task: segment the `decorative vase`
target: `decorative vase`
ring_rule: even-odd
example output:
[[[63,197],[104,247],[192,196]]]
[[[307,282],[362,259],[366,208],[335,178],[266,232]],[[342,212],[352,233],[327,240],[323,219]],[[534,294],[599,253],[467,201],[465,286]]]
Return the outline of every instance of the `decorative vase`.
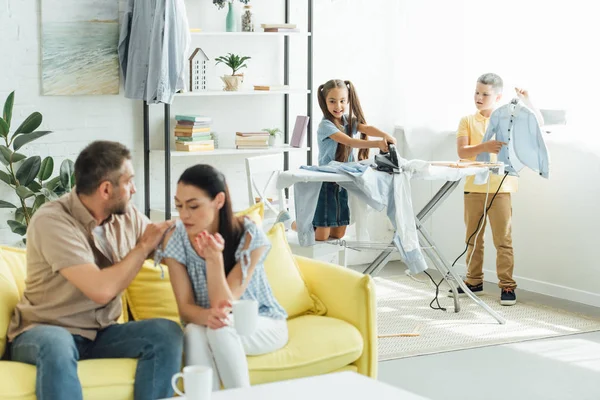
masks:
[[[234,3],[230,2],[228,4],[228,12],[226,18],[226,31],[229,32],[234,32],[236,31],[236,27],[234,11],[233,4]]]
[[[241,28],[242,32],[254,32],[254,16],[251,10],[251,5],[245,5],[241,20]]]
[[[243,82],[243,75],[225,75],[221,77],[221,78],[225,85],[224,89],[222,90],[229,91],[238,91],[241,83]]]

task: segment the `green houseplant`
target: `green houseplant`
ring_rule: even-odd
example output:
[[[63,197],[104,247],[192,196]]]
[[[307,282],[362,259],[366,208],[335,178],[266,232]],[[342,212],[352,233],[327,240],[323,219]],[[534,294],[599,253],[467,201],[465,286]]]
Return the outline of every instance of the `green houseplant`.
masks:
[[[14,209],[14,219],[6,220],[12,232],[22,236],[26,234],[27,228],[35,212],[47,201],[56,199],[63,194],[70,191],[74,183],[74,163],[70,160],[65,160],[61,163],[58,176],[52,177],[54,168],[54,161],[52,157],[46,157],[42,160],[40,156],[27,156],[19,152],[25,145],[52,132],[35,130],[41,125],[43,117],[39,112],[34,112],[25,119],[12,134],[10,133],[14,100],[14,90],[6,99],[0,124],[0,135],[4,141],[4,145],[0,145],[0,160],[6,171],[0,169],[0,180],[13,189],[18,199],[18,204],[14,204],[9,201],[0,199],[0,208],[9,208]]]
[[[269,137],[269,145],[273,147],[275,146],[279,146],[283,144],[283,135],[282,137],[283,132],[278,128],[274,128],[270,129],[268,128],[264,128],[266,129],[262,129],[262,131],[268,132],[270,136]]]
[[[225,84],[224,91],[237,91],[239,88],[241,82],[243,82],[243,74],[236,74],[236,72],[243,68],[247,68],[246,61],[252,58],[248,56],[241,56],[229,53],[225,56],[220,56],[215,59],[216,63],[215,65],[222,63],[229,67],[232,71],[231,75],[225,75],[221,78]]]

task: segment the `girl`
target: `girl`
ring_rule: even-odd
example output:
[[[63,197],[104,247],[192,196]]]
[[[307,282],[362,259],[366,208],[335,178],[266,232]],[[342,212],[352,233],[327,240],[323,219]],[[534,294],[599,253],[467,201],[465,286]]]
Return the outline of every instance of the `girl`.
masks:
[[[213,371],[213,390],[219,390],[219,377],[225,388],[249,387],[250,383],[246,355],[259,355],[275,351],[285,346],[288,340],[287,314],[274,297],[266,276],[263,263],[270,248],[270,244],[265,234],[249,218],[237,218],[233,216],[229,192],[223,174],[208,165],[196,165],[186,170],[179,179],[175,199],[175,204],[180,216],[164,250],[165,262],[169,269],[171,281],[181,319],[187,325],[185,329],[185,343],[186,365],[202,365],[211,367]],[[248,336],[239,336],[230,323],[232,319],[229,315],[231,304],[236,299],[251,299],[258,302],[259,321],[255,332]]]
[[[396,139],[374,127],[367,125],[354,85],[349,81],[334,79],[320,85],[317,92],[319,105],[323,113],[323,118],[318,126],[317,137],[319,152],[319,165],[325,165],[333,161],[345,162],[354,161],[352,151],[353,147],[359,149],[358,156],[359,161],[369,158],[369,148],[378,148],[382,151],[388,152],[388,143],[396,143]],[[328,182],[323,182],[321,189],[313,222],[315,229],[315,239],[319,241],[342,238],[350,221],[347,191],[336,183]],[[279,214],[276,222],[283,222],[287,229],[292,217],[285,211]],[[383,139],[374,141],[368,140],[366,136],[379,137]],[[361,133],[360,138],[356,138],[357,131]],[[293,222],[290,228],[295,229]]]

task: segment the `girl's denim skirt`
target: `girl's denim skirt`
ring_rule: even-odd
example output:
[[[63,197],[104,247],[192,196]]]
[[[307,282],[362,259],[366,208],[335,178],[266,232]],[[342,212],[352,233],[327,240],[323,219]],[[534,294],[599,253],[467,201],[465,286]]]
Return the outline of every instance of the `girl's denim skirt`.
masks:
[[[313,221],[313,226],[318,227],[337,227],[349,225],[350,220],[347,190],[341,187],[336,183],[330,182],[323,182],[321,188]]]

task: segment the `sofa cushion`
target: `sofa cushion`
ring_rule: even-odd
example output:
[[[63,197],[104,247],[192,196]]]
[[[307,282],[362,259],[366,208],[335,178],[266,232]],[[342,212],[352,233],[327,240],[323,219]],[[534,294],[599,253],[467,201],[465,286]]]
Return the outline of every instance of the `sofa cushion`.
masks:
[[[332,372],[351,364],[361,356],[363,349],[363,339],[356,327],[342,320],[322,316],[304,315],[288,321],[289,335],[289,341],[285,347],[277,351],[264,355],[247,357],[253,385],[263,383],[323,374]]]
[[[148,260],[144,264],[136,277],[129,286],[126,291],[126,295],[131,314],[134,320],[143,320],[153,318],[165,318],[180,323],[180,319],[175,298],[170,282],[169,273],[168,269],[165,265],[161,266],[164,271],[164,280],[161,276],[161,269],[154,266],[154,261]],[[255,222],[258,226],[262,226],[262,218],[264,214],[264,203],[258,203],[245,210],[235,213],[236,216],[247,216]]]
[[[326,309],[322,302],[309,292],[290,248],[287,242],[284,229],[283,224],[279,223],[273,226],[267,235],[272,245],[271,249],[264,263],[267,276],[275,297],[288,314],[289,318],[305,314],[325,315]]]
[[[123,400],[133,398],[133,386],[137,364],[137,359],[99,359],[80,361],[78,365],[78,373],[83,389],[83,395],[86,400],[94,399],[98,400],[102,399]],[[29,400],[35,400],[36,370],[35,366],[16,362],[0,361],[0,399]]]
[[[7,339],[7,330],[15,307],[21,297],[24,286],[24,280],[26,267],[25,254],[24,250],[8,247],[0,247],[0,358],[5,350]]]

